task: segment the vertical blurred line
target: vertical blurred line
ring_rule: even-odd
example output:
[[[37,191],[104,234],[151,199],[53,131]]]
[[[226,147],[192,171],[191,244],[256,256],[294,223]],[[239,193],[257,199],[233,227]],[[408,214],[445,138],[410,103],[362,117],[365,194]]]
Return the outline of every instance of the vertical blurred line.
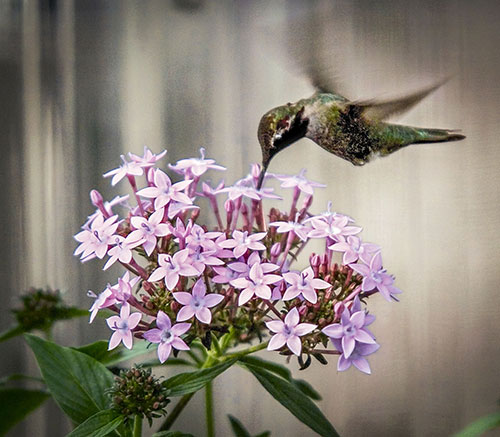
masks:
[[[25,251],[23,258],[25,266],[24,288],[30,285],[43,285],[46,280],[43,274],[43,250],[41,237],[37,223],[43,220],[43,182],[42,177],[43,153],[40,135],[41,123],[41,90],[40,59],[41,55],[40,44],[40,24],[38,2],[25,2],[22,17],[22,62],[24,117],[24,145],[25,165],[24,172],[25,184],[24,203],[23,208],[25,212]]]

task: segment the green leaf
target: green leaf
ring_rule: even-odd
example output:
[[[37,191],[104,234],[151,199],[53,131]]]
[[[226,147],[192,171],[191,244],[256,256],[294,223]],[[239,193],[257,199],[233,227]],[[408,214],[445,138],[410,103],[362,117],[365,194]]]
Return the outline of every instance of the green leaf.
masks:
[[[157,433],[156,433],[151,437],[195,437],[191,434],[189,434],[178,431],[162,431]]]
[[[154,346],[148,348],[149,343],[145,341],[135,341],[132,351],[122,346],[109,351],[108,348],[109,341],[101,340],[96,342],[76,348],[71,348],[88,355],[106,366],[112,366],[124,361],[129,360],[155,350]]]
[[[299,420],[323,437],[335,437],[339,435],[334,428],[315,404],[303,393],[291,383],[262,368],[247,363],[246,366],[268,392],[279,402],[286,408]]]
[[[472,437],[479,436],[488,431],[500,427],[500,412],[496,412],[482,417],[471,423],[466,428],[459,432],[454,435],[454,437]]]
[[[229,420],[235,437],[251,437],[251,435],[246,429],[243,425],[238,419],[231,415],[228,415]]]
[[[249,355],[241,358],[240,359],[241,362],[245,363],[262,368],[276,374],[289,381],[293,380],[290,370],[286,367],[280,364],[274,362],[268,361],[258,357]]]
[[[40,406],[40,405],[51,396],[46,392],[38,390],[31,390],[15,388],[10,388],[6,389],[0,389],[0,405],[2,406],[0,409],[0,435],[3,435],[11,428]]]
[[[271,372],[280,376],[293,384],[297,388],[302,392],[314,400],[321,400],[321,395],[307,382],[303,380],[299,380],[292,378],[290,370],[286,367],[280,364],[265,360],[261,358],[253,356],[247,356],[240,358],[241,362],[255,366]]]
[[[290,382],[305,395],[314,400],[318,401],[322,399],[321,395],[306,381],[301,379],[292,379]]]
[[[198,370],[193,372],[189,372],[181,373],[170,378],[163,382],[163,385],[170,390],[169,396],[179,396],[197,391],[204,387],[205,385],[234,364],[237,360],[236,358],[231,360],[225,361],[212,367]]]
[[[95,437],[104,437],[116,429],[124,422],[125,418],[114,411],[110,410],[105,410],[97,413],[90,417],[73,430],[67,437],[86,437],[90,436]]]
[[[6,341],[10,339],[20,335],[26,332],[26,330],[22,327],[18,325],[18,326],[13,327],[1,333],[0,334],[0,342]]]
[[[63,347],[30,334],[26,334],[25,338],[35,355],[43,377],[52,395],[63,411],[78,425],[101,410],[107,409],[110,401],[106,391],[113,385],[113,375],[104,365],[85,354],[67,347]]]

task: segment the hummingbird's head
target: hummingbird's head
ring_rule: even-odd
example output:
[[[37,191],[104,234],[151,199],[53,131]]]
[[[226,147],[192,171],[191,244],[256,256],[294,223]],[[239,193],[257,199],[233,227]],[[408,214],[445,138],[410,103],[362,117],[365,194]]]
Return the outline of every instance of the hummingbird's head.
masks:
[[[288,104],[273,109],[264,114],[260,121],[258,131],[258,138],[262,151],[263,165],[263,172],[265,172],[270,161],[276,154],[296,141],[305,136],[309,122],[308,118],[304,117],[304,105]]]

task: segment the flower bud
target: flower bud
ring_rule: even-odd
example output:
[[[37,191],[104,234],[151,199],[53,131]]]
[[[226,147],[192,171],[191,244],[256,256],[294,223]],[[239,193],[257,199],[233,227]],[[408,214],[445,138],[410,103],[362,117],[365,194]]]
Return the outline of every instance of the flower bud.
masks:
[[[101,194],[96,190],[94,189],[90,191],[90,198],[92,203],[95,207],[100,208],[103,204],[103,198]]]

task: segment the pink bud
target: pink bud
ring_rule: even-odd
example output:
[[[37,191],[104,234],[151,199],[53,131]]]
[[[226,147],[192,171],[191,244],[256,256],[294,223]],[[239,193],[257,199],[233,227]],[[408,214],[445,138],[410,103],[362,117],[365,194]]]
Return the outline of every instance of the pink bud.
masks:
[[[278,242],[272,245],[270,252],[271,256],[276,257],[278,257],[281,253],[281,244]]]
[[[103,204],[103,199],[102,195],[96,190],[94,189],[90,191],[90,198],[92,203],[95,207],[100,208]]]
[[[234,210],[235,206],[233,201],[229,199],[225,201],[224,206],[225,209],[228,214],[231,214]]]
[[[304,317],[308,311],[308,310],[307,306],[303,305],[304,306],[301,306],[298,310],[300,316]]]
[[[155,172],[154,168],[150,168],[147,173],[147,181],[149,186],[155,185],[154,184],[154,178]]]

